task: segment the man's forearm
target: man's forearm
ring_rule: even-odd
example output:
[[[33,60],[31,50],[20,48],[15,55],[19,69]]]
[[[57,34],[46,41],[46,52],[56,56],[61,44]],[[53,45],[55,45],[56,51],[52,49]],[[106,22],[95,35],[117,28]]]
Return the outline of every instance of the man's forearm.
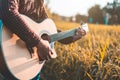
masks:
[[[15,0],[16,3],[13,2],[13,0],[9,0],[9,3],[8,0],[3,0],[3,2],[1,2],[5,5],[2,5],[1,10],[2,20],[5,26],[9,28],[10,30],[16,34],[24,41],[28,44],[28,45],[33,46],[37,45],[39,41],[39,39],[35,33],[29,29],[29,27],[24,21],[20,15],[18,11],[18,3],[16,1],[18,0]]]

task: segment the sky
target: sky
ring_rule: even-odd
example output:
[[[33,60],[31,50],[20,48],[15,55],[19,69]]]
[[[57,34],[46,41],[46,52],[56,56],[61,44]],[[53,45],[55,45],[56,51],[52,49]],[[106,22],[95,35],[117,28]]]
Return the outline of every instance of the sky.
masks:
[[[101,9],[102,8],[108,3],[106,2],[110,2],[110,3],[114,1],[112,0],[48,0],[50,1],[48,6],[50,9],[52,13],[53,13],[53,12],[63,16],[67,16],[68,17],[78,14],[84,15],[88,15],[88,10],[96,4],[100,5]]]

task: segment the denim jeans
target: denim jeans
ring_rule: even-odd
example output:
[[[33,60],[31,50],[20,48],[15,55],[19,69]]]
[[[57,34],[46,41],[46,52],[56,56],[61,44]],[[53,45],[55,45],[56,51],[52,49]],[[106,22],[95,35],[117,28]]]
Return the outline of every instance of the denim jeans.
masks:
[[[36,77],[31,80],[40,80],[40,71],[36,76]]]

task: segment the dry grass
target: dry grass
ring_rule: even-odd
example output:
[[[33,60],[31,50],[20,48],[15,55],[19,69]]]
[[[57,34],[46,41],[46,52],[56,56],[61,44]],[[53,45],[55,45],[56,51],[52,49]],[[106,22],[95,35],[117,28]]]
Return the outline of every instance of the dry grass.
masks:
[[[74,43],[72,43],[68,45],[64,45],[60,43],[57,42],[55,46],[56,52],[58,53],[58,57],[49,61],[47,61],[42,70],[41,75],[41,80],[120,80],[120,26],[109,26],[101,25],[89,24],[89,32],[86,36],[79,40]],[[66,30],[69,29],[79,26],[80,25],[76,23],[62,22],[56,22],[58,29]]]

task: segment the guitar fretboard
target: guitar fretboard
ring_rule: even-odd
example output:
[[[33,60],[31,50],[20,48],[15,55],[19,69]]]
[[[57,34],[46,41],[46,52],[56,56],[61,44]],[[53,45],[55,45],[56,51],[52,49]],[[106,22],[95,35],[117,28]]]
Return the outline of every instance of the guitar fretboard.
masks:
[[[49,35],[51,40],[51,42],[53,42],[66,38],[74,35],[76,30],[76,28],[74,28],[74,29],[61,32],[55,34]]]

